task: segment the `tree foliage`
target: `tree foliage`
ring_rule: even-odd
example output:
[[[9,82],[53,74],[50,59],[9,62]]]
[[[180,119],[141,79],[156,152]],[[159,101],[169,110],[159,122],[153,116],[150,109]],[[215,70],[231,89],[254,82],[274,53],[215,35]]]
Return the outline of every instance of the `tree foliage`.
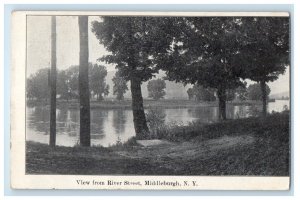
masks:
[[[165,90],[166,86],[166,84],[164,80],[160,79],[155,79],[157,80],[150,80],[147,85],[148,92],[148,96],[151,98],[155,99],[153,100],[158,100],[163,98],[166,94]]]
[[[89,73],[90,90],[93,95],[96,95],[97,100],[101,101],[102,99],[103,101],[103,97],[108,95],[109,93],[109,86],[106,82],[107,71],[105,66],[96,64],[90,64],[89,67],[90,68]]]
[[[49,99],[50,92],[49,91],[49,69],[45,68],[38,70],[36,73],[31,75],[27,80],[27,91],[26,89],[27,94],[27,98],[32,99],[42,100],[46,100]]]
[[[220,118],[226,119],[226,90],[230,89],[234,89],[242,85],[239,75],[240,68],[232,64],[236,62],[235,56],[239,53],[241,39],[241,22],[240,18],[228,17],[193,17],[184,19],[187,29],[182,29],[180,37],[174,39],[173,48],[167,55],[161,56],[162,58],[158,64],[162,68],[166,70],[169,79],[172,80],[201,85],[206,88],[211,88],[216,89],[219,100]]]
[[[250,79],[257,82],[270,82],[277,80],[279,75],[284,73],[288,64],[289,66],[289,18],[285,17],[255,17],[253,18],[242,18],[243,25],[244,31],[242,48],[240,50],[240,54],[238,55],[238,59],[243,67],[241,73],[240,72],[241,77]]]
[[[174,38],[168,33],[174,29],[172,29],[173,19],[166,17],[106,17],[102,17],[102,22],[94,21],[92,23],[92,30],[101,44],[104,44],[105,48],[112,54],[101,57],[100,60],[115,64],[117,69],[119,70],[120,76],[124,77],[129,82],[133,76],[135,78],[142,82],[146,81],[152,78],[154,74],[158,72],[159,68],[155,67],[154,61],[157,56],[162,53],[166,53]]]
[[[187,30],[183,30],[180,37],[175,39],[173,45],[173,50],[163,57],[166,57],[159,63],[162,68],[166,70],[168,76],[171,80],[180,81],[187,83],[197,83],[205,87],[217,88],[221,87],[228,88],[234,88],[241,83],[236,70],[232,66],[234,56],[238,53],[239,47],[240,27],[238,18],[215,17],[199,18],[186,18],[186,22],[191,27]]]
[[[260,84],[256,84],[258,83],[254,84],[250,84],[247,89],[247,96],[249,100],[261,100],[262,98],[262,92]],[[269,95],[271,91],[268,85],[267,84],[266,91],[267,96]]]
[[[62,71],[58,71],[57,76],[57,94],[61,97],[59,98],[64,99],[68,100],[72,98],[71,90],[69,88],[69,79],[67,74],[65,70],[60,70]]]
[[[76,66],[72,66],[67,69],[66,70],[67,78],[67,82],[69,89],[70,94],[72,98],[78,98],[79,96],[78,88],[79,86],[78,81],[79,71],[79,67],[77,64]]]
[[[250,79],[259,83],[262,91],[261,99],[263,103],[263,116],[266,116],[267,110],[267,82],[271,82],[277,80],[280,74],[283,74],[289,64],[290,57],[289,50],[289,17],[255,17],[253,18],[243,18],[243,22],[245,31],[244,38],[244,44],[239,55],[240,64],[244,66],[244,67],[241,73],[241,77]]]
[[[219,101],[219,117],[226,120],[226,100],[228,91],[242,86],[242,79],[248,78],[261,83],[261,87],[265,92],[265,82],[276,80],[280,74],[284,73],[286,67],[289,63],[289,18],[272,17],[268,18],[264,17],[192,17],[182,19],[187,26],[179,31],[179,37],[175,35],[172,45],[172,49],[167,54],[162,56],[158,63],[161,68],[165,69],[170,80],[180,81],[186,83],[198,84],[207,87],[216,89]],[[265,95],[262,98],[265,103]]]
[[[67,69],[63,70],[59,70],[57,74],[57,94],[60,99],[68,100],[73,99],[79,99],[78,85],[79,79],[78,80],[79,72],[79,66],[72,66]],[[97,99],[102,101],[103,97],[109,95],[109,86],[105,81],[107,74],[106,67],[101,65],[89,63],[89,75],[90,95],[96,95]],[[30,76],[27,80],[27,97],[33,99],[38,99],[40,100],[49,98],[48,83],[48,68],[43,68],[36,73]]]
[[[124,95],[128,89],[127,82],[124,78],[120,76],[120,72],[118,70],[115,74],[115,75],[112,80],[114,84],[113,89],[113,94],[116,95],[116,99],[118,100],[122,100],[124,99]]]
[[[209,88],[204,88],[203,86],[199,85],[194,85],[193,87],[188,89],[188,91],[187,91],[190,98],[191,99],[193,99],[197,101],[215,101],[216,99],[215,94],[214,96],[215,91],[213,89]]]

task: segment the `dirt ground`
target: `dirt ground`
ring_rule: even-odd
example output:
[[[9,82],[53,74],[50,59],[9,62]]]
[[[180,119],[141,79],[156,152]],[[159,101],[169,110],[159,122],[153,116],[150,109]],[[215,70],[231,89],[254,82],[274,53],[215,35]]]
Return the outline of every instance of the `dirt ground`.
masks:
[[[156,142],[156,144],[149,145],[145,144],[145,146],[140,148],[135,151],[116,151],[115,153],[121,156],[132,158],[140,158],[138,159],[147,158],[152,158],[156,157],[158,159],[165,156],[171,159],[181,159],[189,157],[192,158],[204,158],[216,155],[220,151],[226,150],[240,146],[250,145],[254,142],[254,138],[250,136],[223,136],[223,137],[195,143],[196,142],[184,142],[180,143],[168,142],[165,141],[161,142]],[[150,139],[148,143],[152,143],[154,141]]]

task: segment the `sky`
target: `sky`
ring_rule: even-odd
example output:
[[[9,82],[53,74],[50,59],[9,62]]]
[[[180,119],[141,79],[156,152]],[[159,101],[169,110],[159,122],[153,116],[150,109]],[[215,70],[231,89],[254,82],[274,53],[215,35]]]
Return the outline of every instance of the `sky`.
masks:
[[[29,76],[42,68],[50,67],[51,30],[51,16],[28,16],[27,19],[27,76]],[[79,41],[78,16],[56,16],[57,38],[57,69],[60,70],[66,69],[71,66],[79,64]],[[96,16],[89,16],[89,62],[96,63],[97,59],[108,53],[102,44],[101,45],[91,30],[91,22],[95,20],[100,21],[100,17]],[[271,89],[271,94],[274,94],[289,91],[289,67],[285,74],[280,76],[278,80],[268,84]],[[104,63],[108,71],[115,71],[114,65],[109,65]],[[247,81],[249,85],[254,82]]]
[[[51,33],[51,16],[28,16],[27,19],[27,74],[29,75],[36,72],[39,69],[43,68],[50,67]],[[78,16],[56,16],[57,40],[57,69],[66,69],[71,66],[79,64],[79,39]],[[93,17],[89,17],[89,62],[97,63],[97,59],[107,53],[103,45],[99,44],[99,42],[96,37],[91,30],[91,22],[95,20],[100,21],[100,17],[91,16]],[[107,70],[110,71],[115,70],[113,65],[108,66],[106,63]]]

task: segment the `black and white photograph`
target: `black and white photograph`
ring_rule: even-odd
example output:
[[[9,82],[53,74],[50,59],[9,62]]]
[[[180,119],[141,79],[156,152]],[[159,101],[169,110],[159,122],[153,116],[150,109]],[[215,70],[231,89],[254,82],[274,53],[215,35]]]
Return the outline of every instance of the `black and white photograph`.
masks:
[[[290,120],[290,57],[291,53],[290,40],[290,15],[286,12],[262,13],[233,12],[192,14],[176,13],[170,14],[112,13],[103,15],[94,13],[80,14],[67,13],[63,14],[32,12],[25,15],[24,48],[24,83],[24,111],[17,115],[24,115],[23,133],[16,133],[13,137],[19,142],[12,142],[12,148],[16,149],[20,143],[24,142],[24,163],[21,163],[25,176],[47,176],[47,180],[57,176],[64,177],[75,176],[73,184],[83,188],[85,184],[101,189],[113,186],[120,188],[149,189],[164,187],[170,189],[201,189],[201,177],[210,178],[227,178],[236,177],[241,181],[245,178],[288,178],[282,185],[278,180],[279,189],[289,189],[291,153]],[[115,177],[110,179],[102,179],[103,176]],[[260,186],[248,188],[260,190]],[[236,187],[243,185],[238,181]],[[85,179],[86,176],[95,178]]]

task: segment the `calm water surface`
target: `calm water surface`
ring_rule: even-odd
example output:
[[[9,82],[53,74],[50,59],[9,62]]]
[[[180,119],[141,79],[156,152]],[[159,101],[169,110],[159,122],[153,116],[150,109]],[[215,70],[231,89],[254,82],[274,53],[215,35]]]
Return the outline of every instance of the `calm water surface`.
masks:
[[[132,110],[116,109],[91,109],[91,141],[92,145],[110,146],[119,142],[124,142],[126,141],[135,135],[133,123]],[[165,117],[165,124],[176,123],[184,125],[197,120],[204,123],[208,123],[217,121],[218,115],[218,107],[200,107],[196,108],[164,109],[158,109]],[[73,146],[79,143],[79,109],[57,109],[57,139],[56,144],[63,146]],[[27,118],[26,135],[26,140],[44,143],[49,143],[49,107],[27,107],[26,120]],[[228,105],[226,110],[228,118],[232,118],[232,119],[248,117],[257,113],[262,109],[258,106],[234,106]],[[285,100],[277,100],[273,102],[268,103],[268,113],[273,111],[282,112],[285,106],[289,109],[289,101]]]

